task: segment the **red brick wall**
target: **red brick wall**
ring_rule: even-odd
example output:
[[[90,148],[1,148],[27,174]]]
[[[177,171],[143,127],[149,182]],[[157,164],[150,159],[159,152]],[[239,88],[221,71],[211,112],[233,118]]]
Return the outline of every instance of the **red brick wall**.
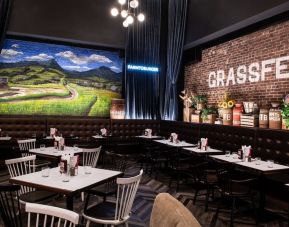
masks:
[[[277,23],[252,33],[209,48],[202,51],[202,60],[201,62],[189,64],[185,66],[185,88],[190,90],[199,94],[207,94],[209,104],[215,104],[222,98],[225,91],[229,92],[233,98],[240,102],[245,101],[254,101],[260,104],[264,105],[274,101],[281,101],[283,96],[289,92],[289,78],[283,79],[276,79],[275,64],[269,65],[272,67],[272,71],[265,74],[265,80],[257,82],[250,82],[247,80],[245,84],[233,85],[231,84],[227,87],[221,87],[209,88],[208,83],[209,73],[212,71],[216,71],[222,69],[225,71],[226,76],[228,76],[228,71],[232,66],[234,69],[235,77],[238,66],[245,65],[249,67],[250,63],[259,62],[261,67],[261,62],[268,59],[281,57],[284,56],[289,56],[289,21]],[[281,72],[285,73],[289,73],[289,61],[284,61],[281,65],[287,65],[288,69]]]

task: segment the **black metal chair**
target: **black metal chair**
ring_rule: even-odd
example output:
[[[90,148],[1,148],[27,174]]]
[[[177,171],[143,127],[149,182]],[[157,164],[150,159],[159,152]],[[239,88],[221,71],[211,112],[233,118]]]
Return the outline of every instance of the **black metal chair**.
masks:
[[[219,191],[221,195],[220,201],[219,201],[215,216],[216,220],[217,219],[222,203],[225,199],[229,199],[231,201],[230,222],[230,226],[232,227],[233,225],[234,219],[234,215],[237,210],[236,209],[236,204],[237,202],[242,200],[242,201],[249,200],[250,203],[248,204],[247,201],[244,204],[249,205],[253,210],[255,218],[256,224],[257,225],[258,223],[257,210],[256,210],[254,198],[255,194],[253,190],[255,184],[257,179],[255,178],[246,178],[246,176],[240,177],[240,175],[237,176],[233,176],[226,171],[222,172],[218,172],[219,183]]]
[[[127,163],[128,159],[127,155],[119,154],[117,154],[113,152],[106,151],[106,161],[105,168],[108,169],[122,172],[124,173],[127,167]],[[110,181],[98,186],[91,189],[87,191],[87,193],[101,197],[102,197],[104,202],[105,202],[107,197],[110,196],[116,195],[117,191],[117,187],[116,180],[117,179]],[[85,207],[87,207],[87,204],[85,204]],[[85,200],[88,201],[88,200],[89,199]]]
[[[20,209],[20,205],[18,193],[20,189],[20,185],[2,184],[0,186],[0,209],[1,217],[6,227],[22,227],[22,222]]]

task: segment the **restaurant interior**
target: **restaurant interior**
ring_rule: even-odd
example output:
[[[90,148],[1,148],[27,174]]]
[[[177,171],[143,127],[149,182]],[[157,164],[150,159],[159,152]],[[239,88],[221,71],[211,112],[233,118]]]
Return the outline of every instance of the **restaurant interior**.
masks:
[[[267,227],[289,227],[289,1],[283,0],[252,1],[248,0],[82,0],[43,1],[35,0],[0,0],[0,227],[65,226],[188,227],[258,226]]]

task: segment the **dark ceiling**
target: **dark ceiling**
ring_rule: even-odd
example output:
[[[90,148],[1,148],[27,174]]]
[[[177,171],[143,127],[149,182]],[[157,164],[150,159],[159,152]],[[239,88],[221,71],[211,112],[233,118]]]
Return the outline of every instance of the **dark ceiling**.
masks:
[[[48,37],[80,41],[90,43],[101,46],[123,48],[125,44],[125,30],[122,26],[122,21],[119,20],[110,16],[110,8],[117,3],[117,0],[36,0],[14,0],[8,31],[10,33],[21,33],[25,35],[48,36]]]

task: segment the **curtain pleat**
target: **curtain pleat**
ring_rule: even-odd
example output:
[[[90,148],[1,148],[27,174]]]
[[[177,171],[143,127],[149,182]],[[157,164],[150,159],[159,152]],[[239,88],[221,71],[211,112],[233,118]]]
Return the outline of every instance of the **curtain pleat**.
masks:
[[[163,105],[163,110],[161,116],[162,119],[171,120],[176,120],[178,117],[178,108],[177,87],[177,83],[179,75],[181,69],[183,48],[184,43],[185,29],[186,22],[187,4],[187,0],[169,0],[168,13],[168,33],[167,56],[167,71],[165,80],[165,87]]]
[[[0,0],[0,51],[1,51],[5,37],[6,30],[8,25],[8,20],[11,7],[11,0]]]
[[[140,1],[140,11],[145,13],[146,19],[143,23],[135,22],[134,25],[130,26],[128,31],[126,51],[126,65],[130,64],[152,66],[160,67],[160,56],[159,52],[160,46],[161,11],[161,0],[148,0],[144,1]],[[145,72],[138,72],[128,71],[126,66],[125,75],[125,87],[126,109],[126,118],[131,119],[160,119],[159,108],[159,73]]]

